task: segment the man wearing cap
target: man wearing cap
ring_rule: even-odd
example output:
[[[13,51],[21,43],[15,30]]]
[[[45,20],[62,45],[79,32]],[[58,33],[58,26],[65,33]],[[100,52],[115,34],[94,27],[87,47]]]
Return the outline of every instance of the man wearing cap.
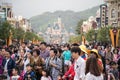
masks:
[[[87,54],[87,49],[85,45],[80,45],[79,47],[81,50],[81,57],[85,60],[87,60],[88,55]]]

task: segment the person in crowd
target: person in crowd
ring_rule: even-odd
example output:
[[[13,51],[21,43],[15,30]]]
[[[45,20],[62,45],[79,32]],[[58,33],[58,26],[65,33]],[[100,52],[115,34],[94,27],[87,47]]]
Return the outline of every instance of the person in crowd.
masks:
[[[5,56],[6,51],[5,48],[2,48],[1,52],[3,56],[4,58]]]
[[[117,48],[113,50],[113,62],[114,60],[117,64],[119,57],[120,59],[119,50]]]
[[[73,43],[71,46],[71,48],[74,47],[78,47],[80,45],[77,43]]]
[[[27,58],[25,59],[24,60],[24,72],[26,72],[26,65],[30,63],[30,64],[34,64],[34,60],[32,56],[32,51],[28,50],[30,51],[27,51],[26,56],[27,54]]]
[[[39,45],[34,45],[34,49],[33,47],[34,51],[35,49],[39,49]]]
[[[111,49],[111,46],[107,46],[105,50],[106,58],[110,58],[111,62],[113,59],[113,53],[111,51],[112,47]]]
[[[7,77],[7,80],[10,80],[10,76],[12,75],[12,70],[15,66],[15,62],[11,57],[12,52],[10,50],[6,50],[5,57],[5,59],[3,59],[2,65],[4,68],[4,73]]]
[[[120,80],[120,58],[119,58],[117,63],[118,65],[119,77]]]
[[[3,74],[3,68],[2,63],[4,58],[1,50],[0,51],[0,75]]]
[[[41,80],[40,79],[42,75],[42,73],[43,65],[44,63],[42,59],[39,55],[40,55],[40,50],[36,49],[34,50],[33,51],[34,64],[34,68],[33,68],[36,73],[37,79],[37,80]]]
[[[68,71],[66,72],[62,78],[64,80],[68,79],[69,80],[73,80],[75,75],[74,68],[74,61],[73,63],[70,67]]]
[[[25,49],[25,53],[30,50],[29,49],[27,46],[28,43],[27,42],[23,42],[21,45],[23,49],[24,51]],[[26,54],[25,55],[26,57]]]
[[[56,55],[62,62],[62,67],[61,74],[64,74],[64,57],[62,56],[62,52],[63,52],[61,48],[57,48],[57,55]]]
[[[115,79],[115,80],[119,80],[119,73],[117,67],[118,67],[116,62],[114,61],[112,61],[110,62],[111,70],[108,72],[111,73],[114,75]]]
[[[98,46],[97,48],[98,52],[98,54],[102,57],[106,56],[105,55],[103,51],[102,46]]]
[[[40,45],[41,53],[40,51],[40,55],[45,61],[48,56],[49,58],[49,51],[47,49],[47,43],[45,42],[41,42]]]
[[[51,45],[47,45],[47,50],[50,51],[51,47]]]
[[[103,76],[98,64],[97,60],[98,59],[93,56],[91,56],[91,57],[87,59],[86,64],[85,75],[86,73],[85,80],[104,80]]]
[[[79,47],[81,50],[81,55],[80,56],[85,60],[87,60],[88,55],[87,54],[87,49],[85,45],[80,45]]]
[[[75,74],[74,79],[75,80],[84,80],[85,76],[85,64],[86,66],[85,61],[82,57],[81,59],[80,53],[81,55],[81,51],[79,47],[73,47],[71,50],[73,59],[75,60],[74,67]]]
[[[16,47],[15,47],[14,51],[13,54],[14,52],[13,56],[12,56],[15,61],[15,62],[19,59],[20,55],[18,52],[18,48]]]
[[[12,69],[12,77],[11,75],[10,80],[22,80],[22,79],[19,74],[19,68],[16,67]]]
[[[63,80],[62,77],[62,75],[59,75],[57,78],[57,80]]]
[[[106,60],[106,71],[109,71],[110,69],[110,62],[111,62],[109,58],[107,59]]]
[[[57,78],[61,71],[62,67],[62,61],[56,56],[57,54],[57,50],[54,48],[53,47],[50,51],[50,57],[47,58],[45,62],[45,66],[46,70],[48,70],[50,75],[52,79],[53,80],[57,80]]]
[[[24,76],[24,79],[22,80],[39,80],[41,79],[36,79],[36,75],[34,71],[33,70],[33,65],[29,64],[26,65],[27,70]]]
[[[106,70],[106,65],[105,61],[106,63],[105,52],[104,47],[102,50],[102,46],[99,46],[97,47],[98,53],[100,56],[103,64],[104,70],[103,68],[103,73],[106,73],[105,70],[106,72],[105,68]],[[108,58],[107,57],[107,59],[108,59]]]
[[[71,58],[71,53],[69,44],[65,44],[64,49],[63,55],[64,59],[64,61],[65,65],[66,65],[70,66],[71,64],[71,60],[70,62]]]
[[[24,58],[25,50],[21,50],[23,49],[19,50],[20,57],[19,55],[15,62],[17,67],[18,67],[20,71],[20,75],[23,77],[25,73],[24,72],[24,64],[25,56]]]
[[[101,71],[103,72],[103,68],[104,70],[103,65],[100,55],[99,55],[97,50],[96,49],[92,49],[90,53],[90,56],[88,57],[95,57],[96,58]]]
[[[50,75],[47,70],[43,69],[45,70],[42,70],[42,75],[41,80],[52,80],[50,76],[48,75]]]

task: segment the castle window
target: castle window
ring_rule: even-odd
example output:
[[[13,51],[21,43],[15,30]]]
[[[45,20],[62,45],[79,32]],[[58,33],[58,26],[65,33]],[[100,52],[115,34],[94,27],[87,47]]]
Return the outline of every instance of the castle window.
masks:
[[[115,18],[116,13],[115,9],[112,9],[111,12],[111,18]]]

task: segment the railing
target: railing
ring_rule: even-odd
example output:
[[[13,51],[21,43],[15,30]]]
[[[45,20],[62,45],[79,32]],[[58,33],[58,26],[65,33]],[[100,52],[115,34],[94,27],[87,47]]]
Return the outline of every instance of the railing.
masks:
[[[2,6],[12,6],[12,3],[2,3]]]
[[[116,0],[103,0],[106,2],[114,1]]]

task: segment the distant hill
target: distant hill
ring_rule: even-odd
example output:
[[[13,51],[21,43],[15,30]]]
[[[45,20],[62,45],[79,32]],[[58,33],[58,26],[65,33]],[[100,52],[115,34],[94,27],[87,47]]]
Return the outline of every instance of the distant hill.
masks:
[[[77,12],[71,11],[67,10],[69,11],[56,11],[52,13],[50,12],[46,12],[40,15],[34,16],[30,18],[31,24],[32,24],[32,28],[35,32],[39,32],[40,31],[44,32],[48,26],[48,24],[53,24],[54,20],[55,22],[59,16],[62,18],[62,22],[63,22],[66,29],[68,30],[72,27],[75,31],[75,28],[78,22],[79,21],[83,19],[88,19],[88,17],[93,16],[97,15],[96,14],[96,12],[99,8],[99,6],[97,6],[83,11]]]

